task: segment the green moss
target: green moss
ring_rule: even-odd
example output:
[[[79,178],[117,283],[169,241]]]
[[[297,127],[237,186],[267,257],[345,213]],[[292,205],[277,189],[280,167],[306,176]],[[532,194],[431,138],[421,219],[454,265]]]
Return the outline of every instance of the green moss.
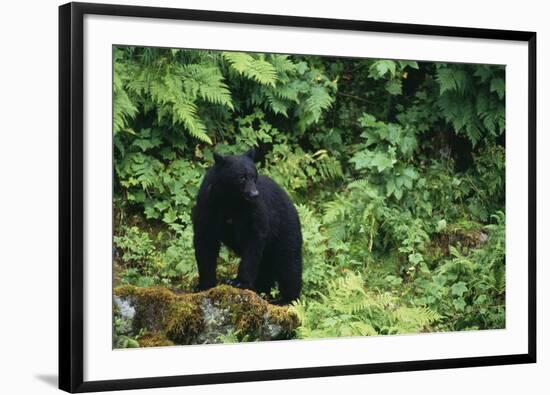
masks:
[[[190,344],[204,329],[204,322],[201,307],[191,296],[187,298],[182,298],[171,306],[166,326],[166,334],[168,338],[179,344]]]
[[[136,333],[142,328],[153,331],[160,331],[164,329],[166,322],[168,310],[177,298],[176,294],[163,287],[158,287],[140,288],[132,286],[123,286],[115,289],[114,292],[116,296],[129,299],[136,310],[135,316],[133,320],[133,328]]]
[[[146,333],[138,337],[138,342],[141,347],[152,347],[173,346],[174,342],[166,338],[166,337],[163,333]]]
[[[239,289],[226,285],[222,285],[207,291],[204,295],[205,298],[209,298],[215,307],[228,310],[229,317],[235,328],[238,339],[243,340],[245,336],[248,338],[256,338],[260,336],[261,327],[264,322],[264,316],[267,311],[267,303],[252,291]]]
[[[124,298],[129,297],[135,295],[136,291],[140,288],[130,285],[124,285],[122,286],[116,287],[114,290],[114,294],[117,296]]]
[[[297,315],[287,307],[274,306],[270,306],[269,311],[269,319],[272,323],[280,326],[282,331],[282,335],[287,337],[291,336],[296,328],[300,325],[300,321]]]

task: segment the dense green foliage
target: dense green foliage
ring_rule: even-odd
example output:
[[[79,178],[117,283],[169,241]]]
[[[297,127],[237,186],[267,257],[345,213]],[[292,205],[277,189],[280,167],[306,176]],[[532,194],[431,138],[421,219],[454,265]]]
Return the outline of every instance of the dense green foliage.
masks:
[[[201,178],[212,161],[212,153],[240,153],[253,146],[260,152],[259,172],[272,177],[289,192],[298,208],[304,237],[304,296],[293,307],[303,321],[297,335],[304,337],[367,335],[496,328],[504,328],[505,271],[504,216],[504,68],[500,66],[456,64],[192,50],[177,50],[129,47],[114,49],[115,282],[144,286],[159,284],[190,291],[197,279],[189,216]],[[221,279],[233,276],[239,259],[223,248],[218,272]]]

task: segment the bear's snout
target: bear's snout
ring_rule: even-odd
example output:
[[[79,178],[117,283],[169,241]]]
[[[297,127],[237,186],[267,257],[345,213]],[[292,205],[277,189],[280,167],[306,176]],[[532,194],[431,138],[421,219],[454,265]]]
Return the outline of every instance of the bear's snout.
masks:
[[[247,198],[252,199],[254,199],[258,197],[259,195],[259,191],[257,189],[253,189],[247,193]]]

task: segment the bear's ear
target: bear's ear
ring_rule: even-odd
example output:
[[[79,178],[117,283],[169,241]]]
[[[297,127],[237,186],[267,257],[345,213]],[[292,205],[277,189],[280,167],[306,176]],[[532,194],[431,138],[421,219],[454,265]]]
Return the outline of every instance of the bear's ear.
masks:
[[[249,158],[253,161],[255,161],[256,154],[256,150],[253,148],[252,148],[243,155]]]
[[[223,164],[225,162],[225,158],[222,155],[215,153],[213,154],[215,163],[219,165]]]

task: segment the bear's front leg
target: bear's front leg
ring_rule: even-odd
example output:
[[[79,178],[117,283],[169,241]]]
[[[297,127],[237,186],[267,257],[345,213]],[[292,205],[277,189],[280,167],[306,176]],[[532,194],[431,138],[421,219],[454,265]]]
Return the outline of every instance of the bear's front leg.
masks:
[[[238,274],[236,278],[227,282],[228,284],[238,288],[255,290],[257,276],[265,245],[265,238],[257,237],[250,241],[243,250],[241,261],[238,271]]]
[[[216,286],[217,282],[216,273],[217,259],[220,248],[220,242],[214,239],[206,233],[200,232],[196,232],[193,239],[194,243],[195,255],[198,267],[199,277],[198,290],[206,290]]]

